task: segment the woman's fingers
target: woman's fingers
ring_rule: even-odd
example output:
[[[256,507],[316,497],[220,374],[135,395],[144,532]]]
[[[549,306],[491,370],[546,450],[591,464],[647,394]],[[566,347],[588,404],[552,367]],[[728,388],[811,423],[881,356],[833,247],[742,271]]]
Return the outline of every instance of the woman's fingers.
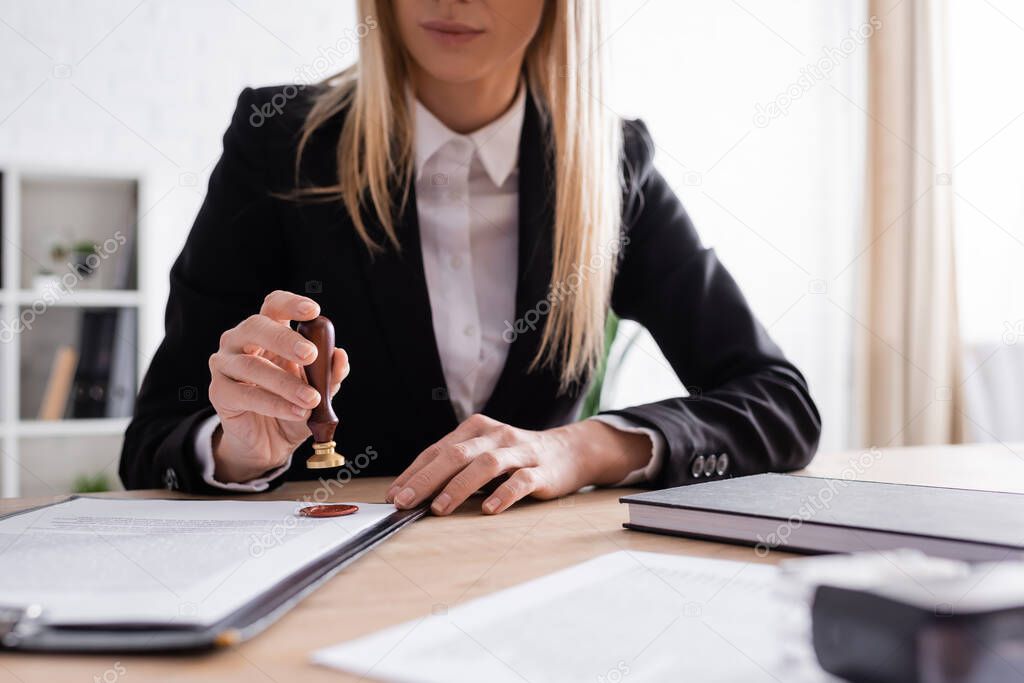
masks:
[[[478,436],[460,441],[443,444],[432,459],[411,475],[395,496],[395,502],[400,507],[413,507],[442,488],[459,473],[471,468],[470,480],[477,480],[482,472],[495,470],[491,476],[483,480],[474,488],[465,493],[460,502],[489,480],[516,465],[502,447],[515,445],[517,431],[509,426],[500,425]],[[501,453],[501,460],[498,459],[497,453]],[[442,500],[442,508],[447,507]]]
[[[385,497],[400,508],[411,508],[436,495],[430,506],[435,515],[450,514],[472,495],[490,482],[495,483],[494,491],[484,500],[483,511],[489,515],[501,512],[522,498],[531,495],[545,497],[550,493],[555,495],[574,486],[575,476],[559,449],[565,450],[564,439],[548,437],[542,432],[518,429],[483,416],[473,416],[450,434],[427,449],[398,477]]]
[[[342,348],[335,348],[333,352],[331,390],[330,394],[332,398],[336,395],[343,381],[348,377],[351,369],[347,354]],[[270,361],[290,374],[306,382],[304,368],[293,362],[284,359],[270,352],[265,352],[259,355]]]
[[[499,513],[536,490],[542,482],[543,478],[538,467],[528,467],[516,471],[487,498],[482,505],[482,511],[487,514],[495,514]]]
[[[497,421],[482,415],[474,415],[464,421],[454,430],[439,441],[433,444],[419,454],[414,460],[395,480],[385,495],[385,500],[389,502],[397,502],[397,496],[406,489],[408,483],[422,468],[447,451],[454,445],[484,433],[495,425],[501,425]]]
[[[268,360],[296,377],[300,377],[304,376],[301,367],[295,363],[280,357],[273,353],[265,350],[258,355]]]
[[[312,320],[320,314],[320,306],[311,299],[286,291],[278,290],[272,292],[266,296],[260,310],[260,314],[278,322],[286,323],[290,321],[303,321]]]
[[[250,354],[262,350],[269,351],[284,360],[296,363],[303,366],[310,364],[317,356],[316,346],[286,325],[263,315],[253,315],[222,335],[220,348],[220,352]]]
[[[320,394],[305,382],[267,359],[258,356],[245,354],[222,355],[218,353],[211,357],[211,371],[218,373],[233,381],[255,385],[284,399],[302,410],[315,408],[320,403]]]
[[[210,386],[210,398],[212,403],[218,407],[218,411],[228,416],[248,412],[288,421],[306,421],[311,412],[259,386],[235,381],[222,374],[216,374]]]
[[[395,482],[398,490],[394,495],[394,503],[401,509],[414,507],[441,488],[454,476],[471,462],[473,456],[469,454],[463,443],[456,443],[440,447],[434,456],[408,477],[404,483]]]
[[[349,360],[346,351],[336,347],[333,352],[332,363],[331,368],[332,372],[330,394],[332,398],[337,394],[341,384],[350,372]]]
[[[435,514],[444,515],[454,510],[479,489],[500,475],[513,470],[535,464],[531,461],[525,448],[514,446],[487,451],[473,458],[470,464],[456,474],[433,501],[431,508]]]

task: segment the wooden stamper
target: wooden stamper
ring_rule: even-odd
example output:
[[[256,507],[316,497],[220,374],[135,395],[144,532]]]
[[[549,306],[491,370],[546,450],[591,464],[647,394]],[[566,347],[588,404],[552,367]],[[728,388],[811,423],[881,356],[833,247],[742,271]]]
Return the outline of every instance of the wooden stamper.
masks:
[[[306,460],[306,468],[315,469],[341,467],[345,462],[344,457],[335,451],[334,434],[339,421],[331,406],[330,387],[333,353],[335,346],[335,330],[330,320],[322,315],[312,320],[297,323],[297,332],[316,346],[318,355],[314,362],[304,367],[307,382],[320,393],[320,402],[312,411],[307,424],[312,433],[314,441],[313,446],[314,454]]]

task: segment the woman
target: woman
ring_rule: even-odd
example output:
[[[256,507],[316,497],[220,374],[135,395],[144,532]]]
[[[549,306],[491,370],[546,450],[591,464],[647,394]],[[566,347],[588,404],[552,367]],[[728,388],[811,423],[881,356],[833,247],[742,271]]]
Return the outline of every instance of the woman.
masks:
[[[293,86],[243,91],[202,209],[171,275],[166,334],[141,389],[122,457],[120,474],[127,488],[164,486],[192,491],[261,491],[287,480],[323,476],[303,465],[309,452],[307,418],[320,397],[301,377],[317,351],[288,326],[323,313],[335,322],[339,348],[334,350],[333,404],[341,420],[335,440],[361,476],[397,475],[386,496],[402,509],[429,501],[435,514],[450,513],[481,487],[500,482],[481,503],[484,513],[499,513],[526,496],[554,498],[589,484],[644,483],[659,487],[803,466],[813,457],[821,425],[804,380],[758,324],[732,278],[699,239],[682,206],[652,164],[653,144],[642,122],[618,120],[602,103],[598,20],[590,0],[361,0],[358,8],[368,27],[357,66],[306,93]],[[573,422],[600,353],[608,309],[646,326],[691,394]]]

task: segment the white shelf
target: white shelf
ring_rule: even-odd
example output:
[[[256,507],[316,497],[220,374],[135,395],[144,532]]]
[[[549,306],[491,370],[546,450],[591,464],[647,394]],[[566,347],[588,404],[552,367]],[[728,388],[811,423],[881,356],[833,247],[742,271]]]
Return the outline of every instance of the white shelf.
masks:
[[[2,206],[0,238],[3,243],[0,286],[0,323],[14,321],[28,309],[60,308],[65,310],[52,312],[60,324],[83,308],[129,309],[138,312],[133,333],[136,345],[136,387],[147,357],[143,358],[139,324],[148,308],[144,291],[109,289],[122,283],[137,279],[125,275],[138,272],[138,258],[145,239],[147,220],[138,207],[146,187],[143,171],[127,169],[117,173],[78,167],[50,168],[39,167],[27,168],[0,163]],[[39,382],[39,343],[53,344],[55,338],[52,333],[41,338],[18,334],[0,344],[0,455],[0,497],[22,496],[21,473],[24,459],[32,458],[33,440],[69,438],[70,444],[60,446],[61,462],[70,472],[83,461],[99,453],[106,457],[107,440],[123,435],[131,419],[126,417],[112,418],[45,420],[21,419],[22,386],[27,360],[33,361],[33,382]],[[35,270],[47,257],[50,231],[60,243],[86,238],[106,245],[100,238],[110,237],[106,226],[121,228],[130,240],[129,261],[107,261],[108,265],[125,269],[104,279],[104,271],[76,284],[72,291],[33,289],[32,278],[23,278],[23,269]],[[58,268],[58,277],[67,273],[66,265]],[[56,199],[43,195],[56,191]],[[110,193],[115,194],[114,203],[108,202]],[[71,209],[60,202],[72,201]]]
[[[138,307],[141,302],[141,294],[135,290],[92,290],[80,289],[70,292],[59,290],[46,291],[40,290],[20,290],[15,293],[15,300],[18,305],[29,306],[41,302],[48,306],[63,307]]]
[[[6,428],[13,429],[14,437],[74,437],[124,434],[131,418],[96,418],[91,419],[33,420],[22,420]]]

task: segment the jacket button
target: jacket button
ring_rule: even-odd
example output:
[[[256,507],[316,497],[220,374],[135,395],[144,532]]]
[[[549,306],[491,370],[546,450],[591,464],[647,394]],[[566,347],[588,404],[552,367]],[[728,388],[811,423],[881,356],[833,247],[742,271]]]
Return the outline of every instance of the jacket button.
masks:
[[[693,477],[697,478],[703,476],[704,466],[704,455],[698,455],[691,461],[691,473]]]
[[[716,472],[716,457],[714,454],[710,454],[705,458],[704,469],[704,476],[709,477]]]
[[[717,464],[716,471],[719,476],[724,475],[728,471],[729,463],[729,456],[725,453],[721,453],[717,459]]]
[[[168,490],[178,490],[178,481],[176,473],[173,468],[166,468],[163,479],[165,486]]]

